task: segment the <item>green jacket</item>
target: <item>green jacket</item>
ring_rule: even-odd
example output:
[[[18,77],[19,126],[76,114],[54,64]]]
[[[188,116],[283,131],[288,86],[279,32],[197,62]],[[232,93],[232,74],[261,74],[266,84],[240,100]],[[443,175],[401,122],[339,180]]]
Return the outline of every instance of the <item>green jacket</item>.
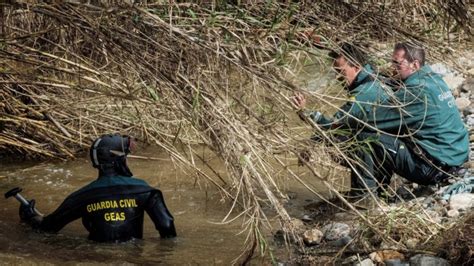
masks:
[[[468,132],[462,121],[453,96],[447,85],[440,76],[433,72],[429,66],[425,66],[407,78],[404,82],[405,87],[395,92],[392,101],[398,101],[398,103],[390,102],[393,106],[400,106],[398,107],[389,107],[385,105],[377,108],[373,115],[369,115],[369,122],[374,124],[378,129],[397,134],[402,133],[412,135],[414,142],[432,157],[440,162],[445,163],[450,166],[460,166],[468,159],[469,145]]]
[[[367,123],[369,114],[374,112],[373,110],[381,103],[387,100],[388,97],[381,84],[376,77],[371,66],[367,64],[359,73],[351,84],[346,88],[349,92],[349,96],[351,100],[342,105],[339,111],[335,113],[334,118],[330,118],[323,116],[318,112],[313,111],[306,113],[314,122],[326,129],[336,126],[346,128],[351,130],[355,130],[363,125],[360,121]]]

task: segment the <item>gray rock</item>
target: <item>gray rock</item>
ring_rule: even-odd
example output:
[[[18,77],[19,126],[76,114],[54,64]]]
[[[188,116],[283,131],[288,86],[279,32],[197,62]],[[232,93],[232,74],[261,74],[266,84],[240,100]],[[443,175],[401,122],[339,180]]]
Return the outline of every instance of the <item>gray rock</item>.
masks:
[[[470,127],[474,127],[474,114],[470,114],[472,115],[467,116],[466,120],[466,124]]]
[[[371,259],[368,258],[360,262],[359,262],[352,264],[355,266],[375,266],[375,265]]]
[[[468,77],[463,84],[460,89],[461,92],[470,92],[474,91],[474,78],[470,77]]]
[[[349,236],[345,236],[336,240],[327,242],[328,245],[335,247],[343,247],[349,244],[353,239]]]
[[[457,60],[458,64],[466,68],[467,69],[473,68],[474,66],[474,60],[472,60],[472,59],[474,55],[473,53],[468,53],[464,55],[466,56],[460,57]]]
[[[455,101],[458,108],[461,112],[468,108],[471,104],[471,101],[467,98],[457,98]]]
[[[323,237],[323,233],[319,230],[315,228],[313,229],[311,229],[304,232],[303,237],[305,244],[310,246],[312,245],[316,245],[320,243]]]
[[[443,77],[444,81],[446,82],[448,86],[451,91],[460,89],[465,80],[461,75],[456,75],[449,73]]]
[[[456,194],[451,196],[449,200],[450,208],[452,210],[466,210],[474,206],[474,194],[468,193],[459,193],[461,194]]]
[[[418,254],[410,258],[410,266],[448,266],[450,265],[448,261],[444,259],[432,256],[422,254]]]
[[[410,238],[405,241],[405,245],[406,245],[408,249],[415,249],[419,243],[419,240],[415,238]]]
[[[388,259],[390,260],[385,260],[384,262],[385,266],[409,266],[409,263],[408,262],[404,262],[399,259]]]
[[[447,212],[447,216],[453,218],[458,217],[459,215],[459,211],[457,210],[450,210]]]
[[[447,66],[442,63],[435,63],[430,66],[433,71],[438,74],[442,76],[446,76],[448,74],[453,72],[447,67]]]
[[[344,223],[334,222],[336,223],[331,223],[326,225],[321,229],[324,234],[325,239],[329,241],[337,240],[344,237],[349,236],[350,232],[350,226]]]
[[[470,95],[471,97],[471,92],[461,92],[460,95],[460,97],[470,99],[471,98]]]
[[[467,108],[463,110],[463,114],[464,116],[468,116],[472,114],[474,114],[474,108],[472,107],[468,108]]]

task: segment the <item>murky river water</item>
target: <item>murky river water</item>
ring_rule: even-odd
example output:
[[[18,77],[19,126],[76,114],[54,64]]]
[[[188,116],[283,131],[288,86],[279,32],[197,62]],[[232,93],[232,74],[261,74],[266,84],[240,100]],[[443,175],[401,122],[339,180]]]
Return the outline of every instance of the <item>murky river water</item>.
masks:
[[[0,261],[9,264],[43,264],[47,263],[60,264],[96,263],[119,264],[213,265],[229,265],[241,253],[246,234],[238,234],[242,231],[241,220],[226,225],[216,224],[228,213],[230,202],[222,203],[220,194],[204,180],[198,180],[179,170],[169,161],[158,161],[129,159],[129,165],[134,175],[145,180],[151,185],[158,188],[163,192],[167,206],[174,216],[178,237],[174,239],[161,239],[147,215],[145,214],[144,239],[118,244],[109,244],[97,243],[87,240],[87,232],[83,227],[80,219],[71,223],[61,230],[59,234],[47,234],[34,232],[28,226],[21,224],[18,213],[19,203],[15,198],[0,199]],[[0,164],[0,192],[4,193],[17,185],[23,189],[22,195],[28,199],[36,199],[38,210],[47,215],[55,210],[69,194],[96,179],[97,173],[87,158],[80,158],[73,161],[44,163],[20,162],[5,164]],[[316,199],[314,195],[294,182],[285,182],[284,187],[298,198],[293,199],[287,209],[292,217],[301,218],[304,214],[303,205]],[[159,152],[157,148],[148,148],[139,155],[167,158],[165,154]],[[287,249],[271,247],[277,259],[284,260],[288,257]],[[224,173],[225,169],[217,159],[208,161],[218,171]],[[268,257],[254,260],[252,264],[270,263]],[[272,244],[272,233],[279,228],[276,223],[271,232],[267,232],[269,243]],[[300,171],[302,179],[306,176],[314,182],[314,178]]]
[[[240,253],[246,236],[238,233],[242,231],[241,220],[225,225],[216,224],[226,215],[229,208],[228,202],[222,205],[220,194],[205,181],[196,179],[176,168],[172,162],[129,159],[129,165],[134,175],[145,180],[151,185],[160,189],[163,193],[168,207],[175,219],[178,237],[174,239],[160,239],[150,219],[145,214],[144,239],[118,244],[101,244],[87,240],[87,232],[78,219],[61,230],[59,234],[44,234],[34,232],[25,225],[20,224],[18,212],[19,204],[14,198],[0,199],[0,262],[10,264],[94,264],[98,263],[117,264],[216,265],[229,265]],[[29,162],[0,163],[0,192],[4,193],[10,189],[18,186],[23,188],[22,195],[29,199],[36,199],[38,209],[43,213],[48,214],[55,210],[69,194],[96,179],[97,174],[87,157],[68,162],[37,163]],[[291,180],[285,188],[298,196],[287,209],[292,217],[302,218],[302,208],[295,208],[315,199],[314,195]],[[324,80],[321,76],[314,76],[314,71],[308,71],[307,76],[300,74],[303,80],[310,81],[305,85],[313,91],[328,83],[327,74]],[[157,148],[150,148],[140,151],[141,155],[167,158],[164,153],[159,152]],[[209,162],[215,169],[225,171],[224,167],[216,160]],[[299,177],[314,180],[313,176],[300,172]],[[280,249],[274,254],[284,256],[285,251]],[[251,264],[263,264],[262,259]],[[263,260],[268,264],[268,259]]]
[[[13,264],[48,263],[97,263],[104,262],[112,264],[130,263],[145,264],[149,263],[207,265],[219,264],[224,265],[228,264],[240,254],[244,239],[244,235],[236,235],[242,230],[239,222],[228,225],[216,225],[227,213],[229,204],[220,204],[220,196],[213,187],[207,187],[202,180],[197,185],[194,178],[188,177],[176,170],[170,161],[149,161],[130,159],[129,164],[135,176],[145,179],[149,184],[162,190],[167,205],[174,217],[178,235],[177,239],[160,239],[150,219],[145,214],[144,239],[121,244],[98,244],[87,240],[87,232],[83,227],[79,219],[63,228],[58,235],[49,235],[32,232],[27,226],[20,224],[18,212],[19,204],[14,198],[0,199],[0,261]],[[18,186],[23,188],[22,195],[29,199],[36,198],[38,210],[46,214],[50,213],[72,192],[94,180],[97,174],[86,157],[73,161],[35,164],[29,163],[17,163],[6,165],[0,165],[0,190],[2,194],[13,187]],[[156,156],[156,152],[148,151],[149,155]]]

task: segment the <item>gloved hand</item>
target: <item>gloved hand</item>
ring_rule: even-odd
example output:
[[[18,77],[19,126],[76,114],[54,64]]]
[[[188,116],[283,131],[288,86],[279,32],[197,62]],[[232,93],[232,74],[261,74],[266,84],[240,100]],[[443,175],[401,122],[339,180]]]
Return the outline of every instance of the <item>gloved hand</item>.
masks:
[[[30,200],[28,205],[22,204],[20,206],[19,211],[19,215],[22,221],[29,222],[35,217],[40,215],[36,212],[35,207],[35,200],[33,199],[31,200]]]

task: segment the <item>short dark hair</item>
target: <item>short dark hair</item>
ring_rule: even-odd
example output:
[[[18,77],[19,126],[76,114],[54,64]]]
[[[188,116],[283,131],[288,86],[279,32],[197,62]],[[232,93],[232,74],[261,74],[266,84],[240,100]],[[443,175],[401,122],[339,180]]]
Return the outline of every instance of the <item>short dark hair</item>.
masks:
[[[412,43],[406,42],[401,42],[403,43],[399,43],[395,44],[394,51],[401,50],[405,51],[404,57],[407,61],[411,63],[416,60],[419,61],[420,65],[424,67],[425,61],[425,53],[424,49],[420,46]]]
[[[359,46],[345,42],[343,43],[342,43],[338,49],[332,50],[329,54],[330,57],[335,60],[336,59],[342,56],[347,60],[350,66],[362,66],[366,64],[367,62],[367,56],[366,54]]]

